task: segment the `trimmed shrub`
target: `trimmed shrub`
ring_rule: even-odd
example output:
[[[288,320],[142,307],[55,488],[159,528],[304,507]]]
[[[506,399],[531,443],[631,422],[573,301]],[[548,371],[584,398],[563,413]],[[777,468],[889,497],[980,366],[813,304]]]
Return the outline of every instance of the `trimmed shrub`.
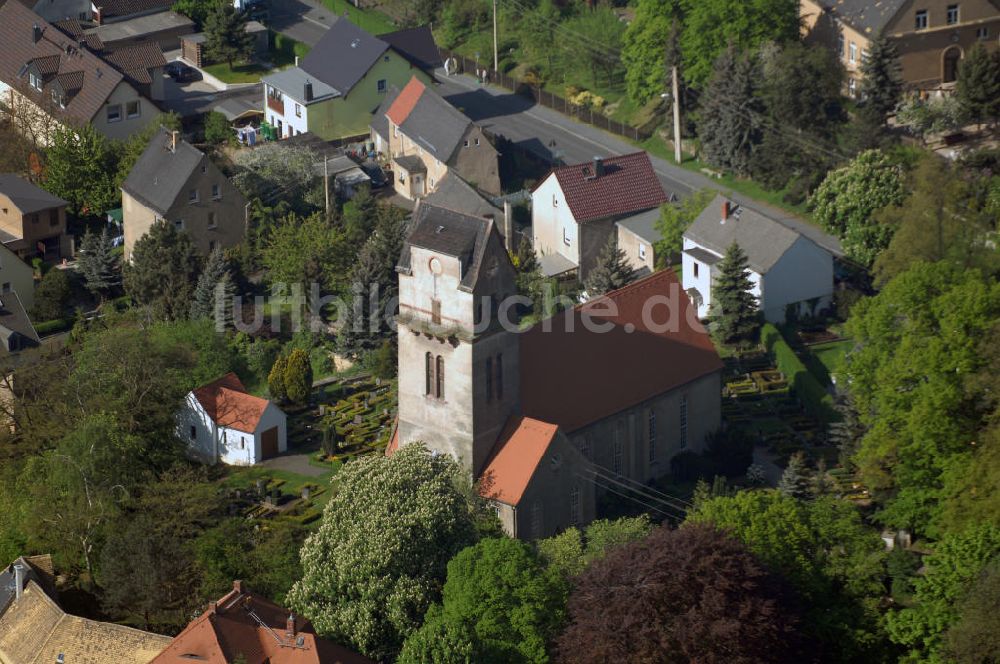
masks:
[[[60,318],[42,322],[34,325],[36,332],[40,337],[53,334],[71,329],[75,319],[69,318]]]
[[[769,323],[761,328],[761,342],[778,367],[783,373],[801,403],[808,413],[822,422],[832,421],[836,416],[832,398],[809,371],[776,327]]]

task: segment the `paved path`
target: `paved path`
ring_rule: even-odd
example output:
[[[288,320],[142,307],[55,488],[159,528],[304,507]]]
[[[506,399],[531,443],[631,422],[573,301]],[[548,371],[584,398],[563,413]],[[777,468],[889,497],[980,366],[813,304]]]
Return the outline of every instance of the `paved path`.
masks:
[[[311,477],[317,477],[326,474],[328,471],[309,464],[310,456],[317,450],[313,449],[306,451],[297,449],[279,456],[268,459],[261,462],[256,465],[266,468],[285,471]]]
[[[324,7],[320,3],[309,0],[272,0],[268,27],[284,34],[296,40],[312,46],[316,44],[333,22],[335,15],[332,11]]]

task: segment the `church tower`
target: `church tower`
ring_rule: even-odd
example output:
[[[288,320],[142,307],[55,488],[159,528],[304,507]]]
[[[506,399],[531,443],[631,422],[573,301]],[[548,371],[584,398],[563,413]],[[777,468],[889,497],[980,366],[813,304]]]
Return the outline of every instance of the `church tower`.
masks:
[[[414,214],[413,227],[402,252],[397,269],[399,280],[398,348],[399,354],[399,444],[422,441],[429,449],[452,455],[467,467],[474,479],[482,469],[509,418],[520,413],[519,336],[510,324],[500,324],[504,316],[516,325],[516,313],[507,300],[516,293],[515,272],[494,221],[419,202]]]

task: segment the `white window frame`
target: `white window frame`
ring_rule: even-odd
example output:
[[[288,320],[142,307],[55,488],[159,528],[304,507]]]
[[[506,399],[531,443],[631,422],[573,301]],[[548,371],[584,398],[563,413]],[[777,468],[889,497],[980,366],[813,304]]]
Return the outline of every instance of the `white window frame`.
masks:
[[[854,99],[857,95],[857,81],[853,78],[848,78],[848,87],[849,95]]]
[[[120,122],[123,117],[121,104],[114,104],[112,105],[108,105],[106,109],[106,119],[108,123],[113,123]],[[115,117],[112,117],[112,111],[115,110]]]
[[[294,107],[295,115],[296,117],[301,118],[301,107],[299,103],[295,103]]]
[[[387,91],[387,79],[379,79],[377,82],[377,90],[378,94],[385,94]]]
[[[563,243],[567,246],[571,246],[571,238],[568,232],[568,227],[563,226]]]
[[[29,71],[29,83],[31,87],[38,91],[42,91],[42,78],[34,73]]]
[[[553,209],[558,207],[558,198],[556,194],[553,194],[552,199],[552,205]]]
[[[985,41],[989,39],[989,30],[988,26],[982,26],[977,28],[977,40],[981,41]]]
[[[646,245],[640,242],[638,245],[638,257],[643,260],[647,259],[646,258]]]
[[[947,5],[946,10],[946,25],[957,25],[960,21],[960,7],[958,3]]]
[[[925,9],[915,11],[915,17],[914,30],[923,30],[929,28],[929,11]]]
[[[849,43],[849,49],[848,62],[851,64],[856,64],[857,60],[857,45],[853,41]]]

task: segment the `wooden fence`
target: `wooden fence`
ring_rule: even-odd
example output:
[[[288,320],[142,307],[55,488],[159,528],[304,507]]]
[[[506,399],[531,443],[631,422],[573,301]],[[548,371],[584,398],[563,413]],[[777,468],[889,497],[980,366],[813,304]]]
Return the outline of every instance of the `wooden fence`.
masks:
[[[482,64],[478,69],[485,70],[488,82],[499,85],[532,100],[540,105],[554,110],[576,120],[599,128],[630,140],[641,141],[651,138],[651,133],[613,119],[594,109],[574,104],[562,97],[523,80],[488,68],[488,64]],[[454,59],[458,66],[455,73],[466,72],[478,77],[476,61],[442,48],[441,53],[445,59]]]

